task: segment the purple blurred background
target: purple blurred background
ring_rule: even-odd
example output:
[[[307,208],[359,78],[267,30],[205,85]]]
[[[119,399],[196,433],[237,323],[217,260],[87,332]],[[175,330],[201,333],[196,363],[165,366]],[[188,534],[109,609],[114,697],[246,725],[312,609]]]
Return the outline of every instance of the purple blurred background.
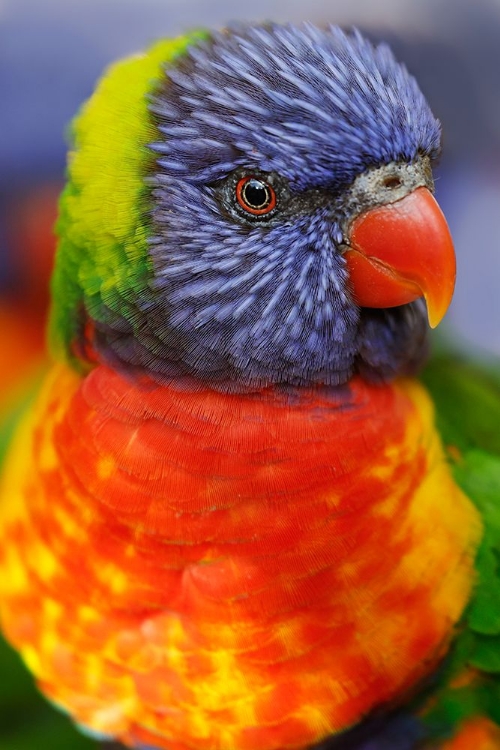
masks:
[[[446,332],[469,348],[477,347],[500,355],[500,0],[307,0],[255,0],[251,3],[223,0],[7,0],[0,0],[0,294],[24,287],[27,269],[35,279],[44,280],[46,272],[44,257],[51,246],[50,232],[55,196],[63,180],[65,153],[65,129],[82,100],[89,95],[103,67],[116,57],[134,52],[157,37],[175,35],[195,26],[219,27],[234,19],[329,22],[349,27],[354,24],[374,39],[386,39],[418,79],[444,129],[444,154],[437,172],[437,195],[450,223],[456,242],[459,272],[455,299],[446,320]],[[39,261],[27,261],[26,248],[41,247]]]

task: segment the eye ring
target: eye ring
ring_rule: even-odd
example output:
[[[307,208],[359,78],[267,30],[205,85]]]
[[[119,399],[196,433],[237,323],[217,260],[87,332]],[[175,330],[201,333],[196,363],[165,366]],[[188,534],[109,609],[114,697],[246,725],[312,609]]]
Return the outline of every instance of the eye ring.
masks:
[[[270,184],[261,178],[253,175],[247,175],[238,180],[236,187],[236,196],[239,206],[246,212],[256,216],[263,216],[269,214],[275,209],[277,202],[276,192]]]

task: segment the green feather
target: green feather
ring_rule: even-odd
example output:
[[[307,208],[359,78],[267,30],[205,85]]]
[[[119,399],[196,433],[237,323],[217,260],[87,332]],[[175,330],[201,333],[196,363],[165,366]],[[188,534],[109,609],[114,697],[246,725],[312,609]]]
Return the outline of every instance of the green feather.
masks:
[[[434,736],[448,736],[459,722],[472,715],[485,715],[500,724],[500,430],[500,372],[461,361],[455,357],[445,355],[434,358],[422,377],[435,402],[438,427],[448,451],[456,480],[480,511],[484,524],[484,534],[476,559],[477,581],[473,597],[461,623],[461,627],[448,660],[440,676],[440,686],[432,692],[432,708],[425,713],[425,720]],[[469,684],[460,687],[459,677],[469,670],[477,670]]]
[[[50,333],[55,358],[65,357],[75,365],[76,361],[72,345],[82,332],[87,311],[96,319],[111,324],[124,319],[133,325],[137,300],[145,301],[150,293],[147,283],[150,276],[150,265],[147,240],[150,235],[149,220],[149,189],[145,178],[154,161],[154,155],[147,145],[157,138],[148,108],[148,96],[154,89],[168,64],[203,36],[199,31],[173,40],[162,40],[145,52],[114,64],[101,80],[93,96],[84,106],[72,126],[73,149],[69,157],[67,185],[61,197],[57,229],[60,239],[52,282],[52,305]]]

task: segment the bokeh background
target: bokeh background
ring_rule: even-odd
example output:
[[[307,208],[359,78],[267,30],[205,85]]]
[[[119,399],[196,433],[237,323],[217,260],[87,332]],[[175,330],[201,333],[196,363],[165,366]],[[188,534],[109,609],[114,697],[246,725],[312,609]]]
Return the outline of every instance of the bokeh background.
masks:
[[[63,182],[67,125],[80,104],[91,92],[101,70],[116,57],[134,52],[160,36],[170,36],[198,26],[219,27],[235,19],[327,23],[356,26],[375,40],[386,39],[418,79],[444,129],[444,152],[437,171],[437,196],[449,220],[456,244],[458,272],[456,295],[440,334],[475,356],[500,356],[500,0],[254,0],[111,0],[0,0],[0,415],[11,409],[28,381],[35,376],[43,357],[43,324],[47,299],[47,283],[54,246],[53,228],[57,197]],[[68,722],[39,700],[16,656],[0,642],[0,750],[75,750],[98,745],[77,735]]]

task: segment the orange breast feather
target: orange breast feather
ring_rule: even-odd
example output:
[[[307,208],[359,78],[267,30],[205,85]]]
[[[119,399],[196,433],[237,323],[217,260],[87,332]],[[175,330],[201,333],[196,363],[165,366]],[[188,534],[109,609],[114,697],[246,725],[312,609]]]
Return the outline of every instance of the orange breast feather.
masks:
[[[336,395],[310,391],[298,397],[269,390],[250,396],[174,390],[147,382],[133,383],[100,365],[83,380],[61,365],[49,375],[35,411],[20,429],[4,476],[1,502],[0,605],[4,628],[50,697],[71,712],[81,724],[104,733],[170,750],[269,750],[304,746],[349,726],[375,706],[395,698],[425,675],[441,657],[468,597],[472,580],[472,557],[481,529],[474,509],[451,480],[433,424],[432,410],[422,387],[408,381],[376,388],[357,381]]]

